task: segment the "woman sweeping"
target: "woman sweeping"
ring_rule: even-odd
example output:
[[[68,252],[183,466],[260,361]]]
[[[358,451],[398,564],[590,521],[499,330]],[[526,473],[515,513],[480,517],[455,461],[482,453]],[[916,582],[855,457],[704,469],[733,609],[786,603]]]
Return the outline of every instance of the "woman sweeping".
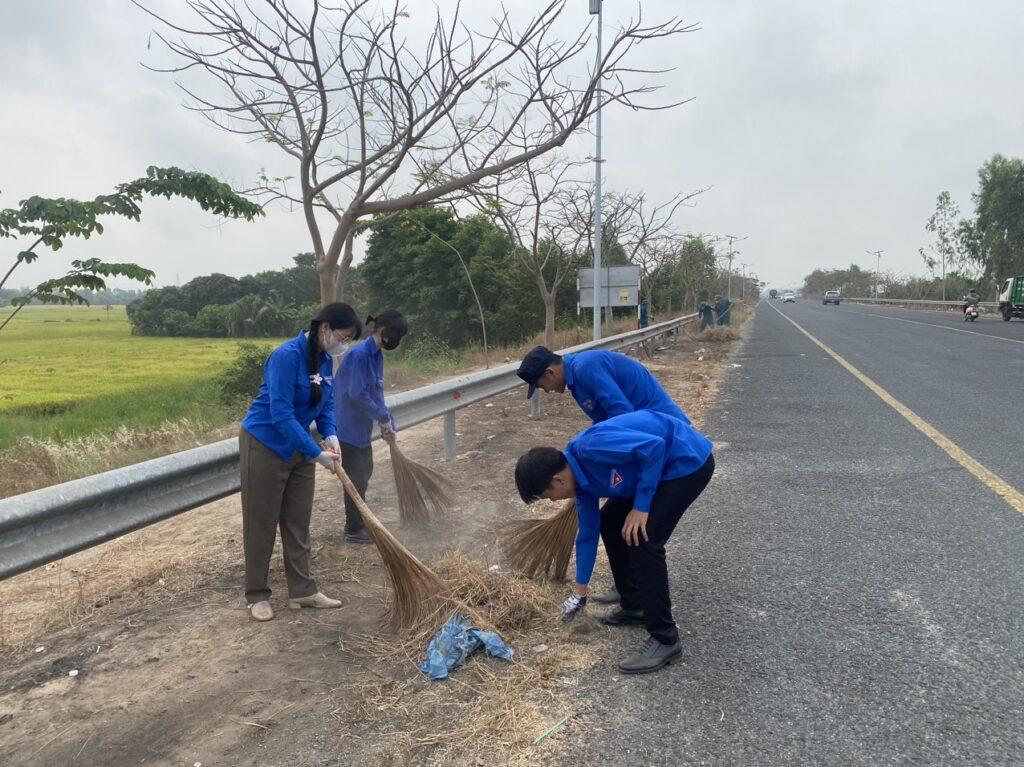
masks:
[[[364,498],[373,469],[372,435],[374,423],[378,424],[384,439],[392,441],[395,437],[394,422],[384,400],[382,350],[395,350],[408,331],[406,320],[397,310],[389,309],[367,318],[366,325],[374,327],[371,335],[342,358],[336,377],[340,382],[334,404],[342,465],[357,490]],[[372,543],[354,501],[346,493],[344,501],[346,519],[344,540],[354,543]]]
[[[310,324],[309,329],[276,349],[265,362],[263,383],[242,424],[239,438],[246,596],[253,620],[268,621],[274,617],[268,584],[269,564],[279,526],[291,608],[335,608],[341,603],[322,594],[310,573],[309,527],[314,493],[315,460],[330,470],[340,456],[334,416],[334,386],[332,357],[340,356],[362,332],[361,323],[350,305],[335,302],[322,308]],[[329,448],[322,450],[309,434],[309,425],[313,420]]]

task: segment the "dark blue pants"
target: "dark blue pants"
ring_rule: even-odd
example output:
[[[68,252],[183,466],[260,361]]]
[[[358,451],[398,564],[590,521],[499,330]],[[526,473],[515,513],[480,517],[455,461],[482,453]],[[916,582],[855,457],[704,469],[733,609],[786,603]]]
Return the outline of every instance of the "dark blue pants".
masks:
[[[663,482],[659,485],[650,510],[647,525],[647,542],[641,537],[639,546],[628,546],[621,535],[625,520],[632,507],[633,499],[609,499],[602,508],[601,535],[609,561],[615,585],[621,596],[621,608],[628,610],[643,610],[645,625],[650,634],[664,644],[672,644],[679,640],[678,630],[672,614],[665,549],[665,545],[686,509],[695,501],[711,480],[716,465],[711,455],[700,469],[687,476]]]

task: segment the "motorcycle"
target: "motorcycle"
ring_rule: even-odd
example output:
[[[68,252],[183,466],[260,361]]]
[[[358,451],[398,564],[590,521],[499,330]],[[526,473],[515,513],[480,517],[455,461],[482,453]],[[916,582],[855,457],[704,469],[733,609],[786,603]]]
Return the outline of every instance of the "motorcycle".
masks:
[[[964,310],[964,321],[968,321],[973,322],[977,319],[978,315],[978,309],[976,305],[971,304],[967,306]]]

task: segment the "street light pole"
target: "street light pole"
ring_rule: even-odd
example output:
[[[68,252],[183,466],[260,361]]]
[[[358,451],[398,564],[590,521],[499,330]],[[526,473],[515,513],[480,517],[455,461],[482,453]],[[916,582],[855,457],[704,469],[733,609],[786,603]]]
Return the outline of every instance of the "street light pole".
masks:
[[[884,250],[873,251],[867,250],[866,253],[876,256],[876,264],[874,292],[874,298],[878,299],[878,288],[880,264],[880,257]]]
[[[589,0],[590,15],[597,15],[597,51],[595,69],[597,84],[595,91],[596,107],[595,199],[594,210],[594,278],[593,341],[601,340],[601,312],[600,285],[602,242],[602,134],[601,112],[603,96],[601,88],[602,40],[603,14],[603,0]]]
[[[745,286],[747,281],[746,274],[746,269],[751,265],[745,263],[741,265],[742,272],[741,293],[741,301],[745,296]]]
[[[729,254],[728,252],[729,263],[727,281],[727,294],[726,298],[731,301],[731,287],[732,263],[735,253],[733,249],[733,242],[740,242],[748,238],[747,236],[741,237],[726,234],[725,236],[729,241]]]

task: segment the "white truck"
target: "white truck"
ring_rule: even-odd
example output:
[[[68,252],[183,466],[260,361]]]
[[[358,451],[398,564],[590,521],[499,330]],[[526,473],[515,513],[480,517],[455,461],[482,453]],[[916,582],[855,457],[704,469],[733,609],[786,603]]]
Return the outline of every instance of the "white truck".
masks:
[[[1024,276],[1007,278],[1001,286],[998,298],[999,304],[998,308],[1005,322],[1014,317],[1024,319]]]

